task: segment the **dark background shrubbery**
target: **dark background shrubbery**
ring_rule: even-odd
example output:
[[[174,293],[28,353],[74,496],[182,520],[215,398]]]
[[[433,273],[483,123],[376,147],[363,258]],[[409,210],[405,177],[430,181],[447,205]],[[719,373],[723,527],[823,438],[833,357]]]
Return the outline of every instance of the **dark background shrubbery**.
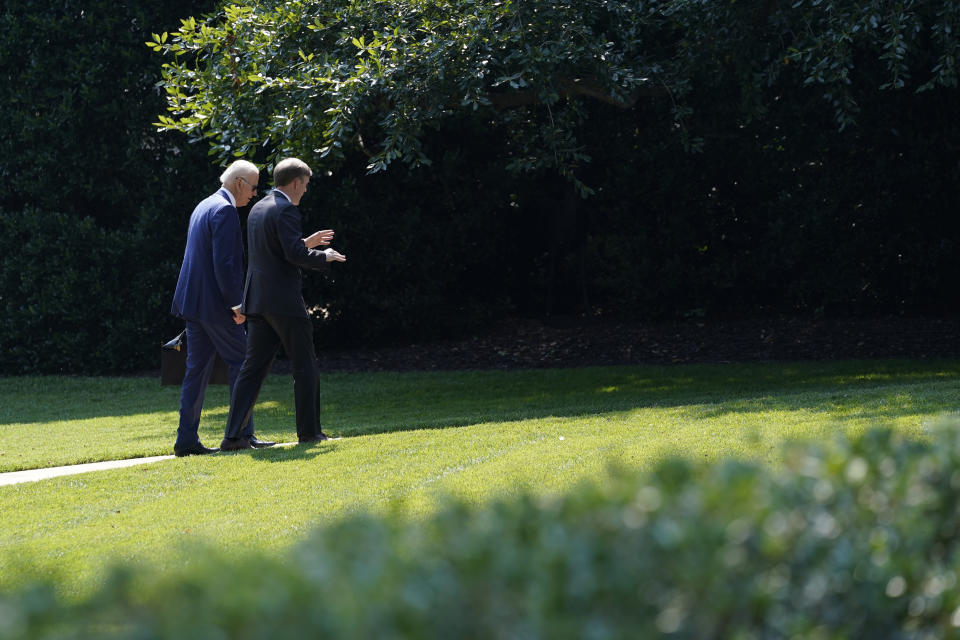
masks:
[[[784,469],[735,461],[700,466],[684,460],[667,461],[643,476],[624,470],[562,496],[520,496],[478,508],[451,504],[429,518],[355,516],[321,529],[282,560],[193,549],[191,562],[176,570],[121,569],[95,594],[74,602],[59,602],[51,585],[40,585],[0,596],[0,635],[9,638],[272,638],[339,637],[362,638],[949,638],[960,628],[960,510],[960,434],[955,420],[924,442],[880,430],[855,439],[787,448]]]
[[[597,192],[585,201],[560,177],[545,174],[513,175],[506,171],[512,145],[495,122],[466,117],[451,120],[423,141],[434,166],[416,171],[394,165],[387,174],[366,176],[359,156],[332,176],[317,175],[303,205],[308,230],[331,226],[349,260],[329,277],[307,277],[306,299],[322,308],[318,340],[326,345],[377,342],[467,332],[504,317],[597,314],[645,319],[775,314],[828,315],[943,314],[957,311],[955,285],[960,275],[957,215],[958,89],[879,91],[881,68],[872,70],[867,58],[851,90],[861,106],[856,125],[839,132],[830,104],[787,72],[764,98],[769,108],[762,118],[744,119],[736,87],[690,95],[689,137],[702,139],[702,152],[688,153],[673,128],[669,99],[651,99],[628,111],[588,102],[582,138],[592,159],[579,176]],[[182,253],[187,219],[195,203],[217,187],[218,171],[202,148],[174,135],[159,135],[150,124],[166,106],[156,86],[161,59],[143,44],[151,32],[176,29],[179,19],[214,8],[186,2],[140,3],[10,0],[0,10],[0,77],[5,81],[0,111],[0,373],[136,371],[156,367],[158,344],[179,329],[167,312]]]
[[[0,6],[0,74],[4,99],[0,103],[0,318],[0,374],[36,372],[99,373],[138,370],[156,366],[158,343],[178,330],[168,311],[183,249],[187,219],[195,203],[214,186],[220,171],[208,161],[206,150],[157,133],[151,124],[165,108],[161,92],[155,86],[159,76],[156,56],[143,45],[153,31],[177,29],[180,18],[212,9],[214,5],[180,0],[158,3],[67,0],[53,4],[31,0],[12,0]]]

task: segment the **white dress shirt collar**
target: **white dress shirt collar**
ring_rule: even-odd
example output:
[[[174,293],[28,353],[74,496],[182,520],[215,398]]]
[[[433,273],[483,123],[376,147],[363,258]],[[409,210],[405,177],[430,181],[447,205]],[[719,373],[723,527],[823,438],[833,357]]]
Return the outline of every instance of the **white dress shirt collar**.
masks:
[[[219,190],[225,194],[227,198],[232,206],[236,207],[236,203],[235,199],[233,195],[229,190],[223,187]]]
[[[289,201],[292,202],[292,199],[284,192],[280,189],[278,188],[274,188],[274,191],[278,192],[280,194]]]

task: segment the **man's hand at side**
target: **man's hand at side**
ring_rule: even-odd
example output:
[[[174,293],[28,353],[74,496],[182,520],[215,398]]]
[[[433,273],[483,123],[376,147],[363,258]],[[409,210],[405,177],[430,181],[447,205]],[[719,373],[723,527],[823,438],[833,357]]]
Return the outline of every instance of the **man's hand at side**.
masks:
[[[245,315],[240,312],[240,307],[238,306],[233,308],[232,307],[233,316],[233,320],[235,324],[240,325],[244,323],[246,319]]]

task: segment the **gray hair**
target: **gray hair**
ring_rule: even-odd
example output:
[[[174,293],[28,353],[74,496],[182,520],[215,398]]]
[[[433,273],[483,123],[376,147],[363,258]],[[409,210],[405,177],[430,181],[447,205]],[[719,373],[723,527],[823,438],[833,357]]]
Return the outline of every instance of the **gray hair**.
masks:
[[[221,184],[225,185],[232,180],[252,174],[259,174],[259,170],[255,164],[245,160],[237,160],[228,166],[226,170],[221,174],[220,179]]]

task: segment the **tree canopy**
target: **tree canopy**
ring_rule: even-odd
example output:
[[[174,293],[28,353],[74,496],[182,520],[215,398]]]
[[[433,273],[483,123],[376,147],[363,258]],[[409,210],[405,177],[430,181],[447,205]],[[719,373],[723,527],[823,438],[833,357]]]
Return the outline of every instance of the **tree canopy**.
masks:
[[[670,110],[675,129],[689,143],[687,96],[692,89],[735,88],[743,120],[761,116],[775,97],[768,89],[785,79],[811,87],[831,105],[838,128],[855,124],[859,104],[851,86],[860,76],[876,91],[956,86],[956,30],[960,25],[960,1],[924,2],[909,0],[810,0],[747,2],[705,2],[698,0],[580,0],[576,2],[510,0],[240,0],[202,18],[185,18],[178,33],[155,34],[149,45],[169,58],[162,68],[169,109],[157,125],[209,140],[218,159],[296,153],[330,169],[343,161],[347,146],[365,151],[370,172],[382,171],[397,160],[416,166],[432,162],[422,145],[424,131],[464,111],[506,128],[506,160],[516,172],[551,168],[577,183],[577,167],[589,161],[579,137],[586,103],[599,102],[626,109],[652,104]]]

